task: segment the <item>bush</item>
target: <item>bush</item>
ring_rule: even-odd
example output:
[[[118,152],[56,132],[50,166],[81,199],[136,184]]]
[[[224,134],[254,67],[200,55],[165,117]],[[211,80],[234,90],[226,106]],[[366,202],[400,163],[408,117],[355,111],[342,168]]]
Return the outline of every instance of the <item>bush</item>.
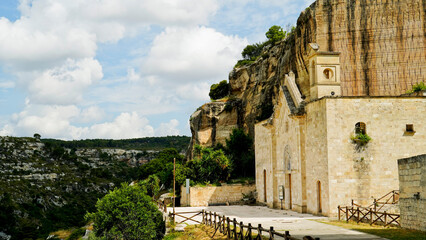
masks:
[[[229,95],[230,87],[226,80],[224,80],[220,82],[221,83],[211,85],[209,95],[211,99],[215,100],[223,98]]]
[[[360,133],[356,134],[355,136],[351,136],[351,141],[352,139],[353,143],[355,143],[361,146],[363,146],[367,144],[371,139],[371,137],[365,133],[366,134]]]
[[[188,162],[186,166],[191,169],[192,177],[197,183],[216,183],[222,181],[226,181],[229,179],[232,169],[232,165],[228,158],[227,158],[222,150],[214,150],[210,148],[206,148],[198,146],[195,146],[194,151],[194,159]]]
[[[94,231],[96,236],[101,237],[106,237],[109,239],[122,239],[126,240],[135,239],[161,239],[164,234],[165,228],[161,213],[148,195],[146,195],[146,190],[137,184],[130,186],[124,183],[120,188],[116,188],[96,203],[96,212],[87,214],[86,218],[94,221]]]

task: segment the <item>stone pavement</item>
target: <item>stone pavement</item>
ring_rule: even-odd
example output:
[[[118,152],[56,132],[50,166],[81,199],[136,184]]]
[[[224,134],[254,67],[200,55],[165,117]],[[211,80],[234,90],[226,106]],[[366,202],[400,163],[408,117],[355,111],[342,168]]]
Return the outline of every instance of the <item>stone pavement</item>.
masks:
[[[242,221],[245,224],[251,223],[254,227],[261,223],[264,228],[267,228],[273,226],[276,231],[284,232],[285,231],[290,231],[290,235],[301,240],[306,235],[323,240],[335,240],[339,239],[350,240],[383,240],[386,238],[381,238],[376,236],[321,223],[312,220],[328,220],[328,217],[320,217],[309,214],[303,214],[285,210],[270,209],[270,208],[258,206],[210,206],[208,207],[176,207],[176,213],[183,212],[201,211],[203,209],[207,211],[211,211],[230,218],[236,218],[238,222]],[[179,222],[184,219],[178,216],[175,221]],[[201,215],[194,218],[201,222]],[[189,217],[195,214],[184,214],[184,216]],[[189,224],[197,224],[191,221],[185,221]],[[172,208],[168,208],[168,212],[172,212]]]

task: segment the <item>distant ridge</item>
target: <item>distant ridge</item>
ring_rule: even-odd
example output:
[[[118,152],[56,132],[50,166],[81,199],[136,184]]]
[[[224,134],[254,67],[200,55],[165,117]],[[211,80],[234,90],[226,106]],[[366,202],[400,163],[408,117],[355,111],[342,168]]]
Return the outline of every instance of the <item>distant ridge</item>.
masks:
[[[111,148],[130,149],[148,151],[150,150],[159,151],[166,148],[174,148],[180,152],[184,152],[188,147],[190,141],[190,137],[186,136],[169,136],[165,137],[148,137],[144,138],[124,139],[119,140],[107,139],[96,139],[74,140],[68,141],[53,139],[41,139],[41,142],[55,146],[59,146],[67,148]]]

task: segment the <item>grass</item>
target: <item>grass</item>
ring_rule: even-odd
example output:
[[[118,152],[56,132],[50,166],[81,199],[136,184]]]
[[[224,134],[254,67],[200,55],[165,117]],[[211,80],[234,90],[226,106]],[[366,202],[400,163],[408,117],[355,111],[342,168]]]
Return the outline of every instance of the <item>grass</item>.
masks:
[[[214,228],[204,225],[188,225],[184,230],[186,231],[182,232],[172,232],[167,235],[162,239],[165,240],[199,240],[197,239],[204,240],[226,240],[227,236],[222,234],[218,231],[215,233],[214,238],[210,238],[212,237],[215,231]],[[263,236],[262,235],[262,239],[266,240],[270,238]],[[252,234],[254,239],[258,235],[256,234]],[[240,231],[238,227],[237,228],[238,233]]]
[[[208,240],[212,239],[217,240],[226,240],[227,238],[226,236],[218,232],[217,231],[213,239],[211,236],[213,236],[214,230],[213,228],[208,227],[204,225],[190,225],[186,227],[184,232],[173,232],[167,235],[162,239],[165,240]]]
[[[414,230],[404,229],[397,227],[387,227],[374,225],[370,225],[365,223],[360,223],[339,221],[318,221],[320,222],[340,227],[370,234],[378,236],[392,240],[426,240],[426,233],[421,231]]]

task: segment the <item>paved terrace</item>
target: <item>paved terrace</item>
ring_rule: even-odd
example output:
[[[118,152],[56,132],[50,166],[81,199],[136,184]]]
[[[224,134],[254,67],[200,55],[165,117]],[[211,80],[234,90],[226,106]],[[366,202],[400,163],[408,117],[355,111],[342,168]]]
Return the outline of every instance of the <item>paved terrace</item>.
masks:
[[[280,232],[289,231],[291,236],[301,239],[306,235],[314,237],[318,237],[322,240],[335,240],[339,239],[350,240],[381,240],[386,239],[372,235],[346,229],[339,227],[321,223],[312,220],[328,220],[328,217],[320,217],[309,214],[302,214],[291,211],[285,210],[270,209],[270,208],[258,206],[211,206],[207,207],[176,207],[176,213],[183,212],[201,211],[203,209],[207,211],[215,212],[221,215],[225,215],[231,219],[236,218],[238,222],[242,221],[245,224],[251,223],[254,227],[261,223],[264,228],[267,228],[273,226],[275,230]],[[202,219],[201,214],[194,219],[201,221]],[[175,221],[179,222],[184,219],[178,216]],[[195,214],[184,214],[184,216],[190,217]],[[196,224],[195,222],[189,221],[185,222],[189,224]],[[168,212],[172,212],[172,208],[168,208]]]

